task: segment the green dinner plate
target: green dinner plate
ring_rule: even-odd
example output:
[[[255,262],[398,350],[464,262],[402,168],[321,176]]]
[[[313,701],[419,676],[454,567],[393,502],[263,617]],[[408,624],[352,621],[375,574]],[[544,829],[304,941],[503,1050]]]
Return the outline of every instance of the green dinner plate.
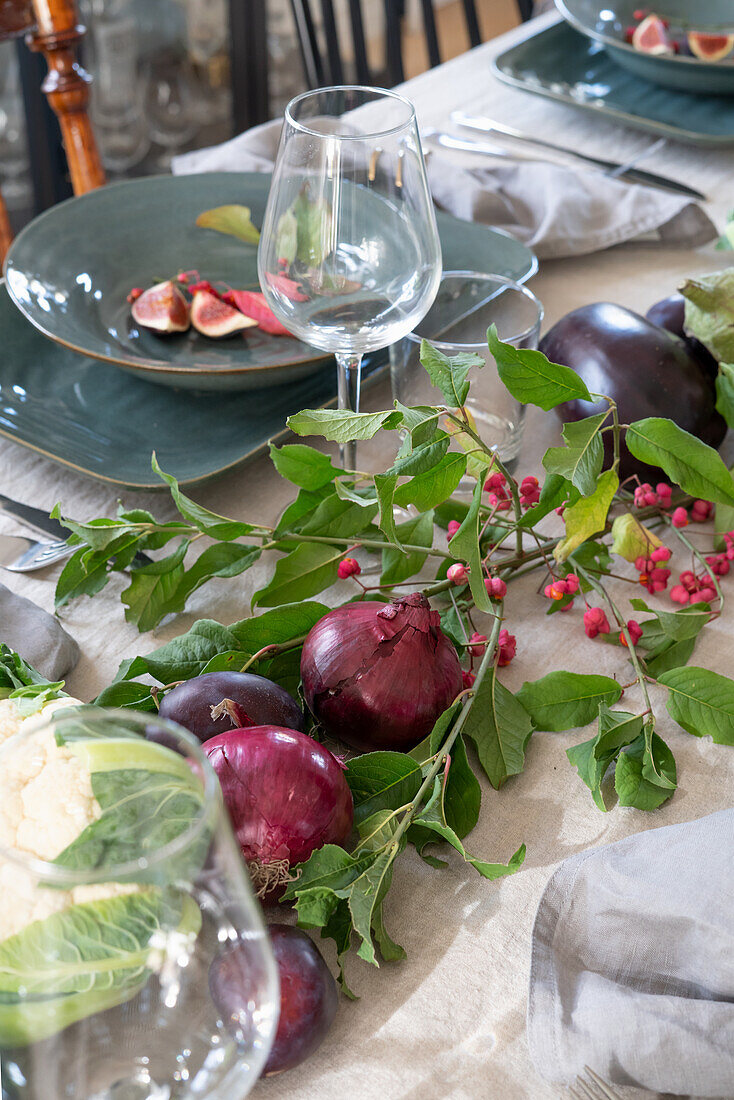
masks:
[[[637,76],[673,89],[691,93],[734,95],[734,60],[724,59],[718,62],[707,62],[694,56],[679,54],[654,55],[640,51],[624,40],[626,28],[637,24],[633,13],[641,8],[637,0],[554,0],[559,12],[575,29],[604,46],[613,60]],[[682,24],[693,30],[716,33],[725,28],[729,34],[734,26],[734,5],[731,0],[662,0],[651,10],[670,21],[672,27]]]
[[[286,437],[285,418],[303,408],[335,405],[336,373],[333,364],[287,386],[277,385],[240,393],[199,393],[153,385],[108,363],[86,357],[44,337],[15,306],[0,279],[0,332],[3,338],[0,359],[0,434],[82,473],[129,488],[165,489],[150,468],[151,450],[156,449],[161,466],[185,484],[203,481],[264,453],[270,440]],[[476,268],[477,257],[492,255],[494,270],[523,282],[538,269],[534,254],[513,239],[494,230],[440,216],[443,251],[457,268]],[[362,375],[367,385],[387,370],[387,352],[366,357]]]
[[[492,64],[499,79],[524,90],[593,112],[599,116],[689,144],[708,147],[734,145],[734,98],[729,96],[701,95],[671,90],[637,77],[615,63],[600,44],[577,32],[566,21],[560,21],[533,33],[498,56]]]
[[[195,267],[203,277],[241,288],[257,289],[256,247],[194,224],[198,215],[206,209],[236,202],[250,207],[255,225],[262,222],[271,176],[260,173],[207,173],[188,176],[156,176],[112,184],[54,206],[28,225],[12,245],[5,264],[8,290],[21,311],[46,336],[85,356],[110,361],[134,374],[165,385],[202,390],[253,390],[279,383],[289,383],[321,371],[328,360],[322,352],[292,338],[271,336],[255,329],[223,341],[213,341],[190,329],[187,333],[161,336],[135,326],[126,297],[133,286],[145,286]],[[469,267],[479,271],[527,277],[535,260],[523,245],[488,228],[438,214],[444,269]]]

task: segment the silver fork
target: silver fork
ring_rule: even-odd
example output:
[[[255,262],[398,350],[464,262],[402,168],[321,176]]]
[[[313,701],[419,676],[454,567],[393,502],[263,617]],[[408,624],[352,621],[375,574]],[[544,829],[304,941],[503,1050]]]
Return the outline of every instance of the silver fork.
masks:
[[[69,545],[63,541],[39,541],[21,536],[0,535],[0,566],[10,571],[22,573],[41,569],[71,555],[78,547]]]
[[[620,1095],[587,1065],[584,1065],[584,1077],[577,1077],[574,1085],[569,1086],[569,1094],[577,1100],[622,1100]]]

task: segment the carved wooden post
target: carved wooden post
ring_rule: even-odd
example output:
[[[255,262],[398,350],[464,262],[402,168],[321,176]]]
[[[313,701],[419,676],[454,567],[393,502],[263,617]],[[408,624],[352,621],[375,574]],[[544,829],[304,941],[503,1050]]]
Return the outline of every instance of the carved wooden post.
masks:
[[[13,238],[7,211],[1,195],[0,196],[0,269],[6,253]]]
[[[75,195],[81,194],[105,183],[105,175],[87,111],[91,78],[76,61],[76,44],[86,31],[78,22],[75,0],[33,0],[33,6],[37,30],[28,36],[27,43],[32,50],[43,52],[50,70],[41,86],[59,120]]]

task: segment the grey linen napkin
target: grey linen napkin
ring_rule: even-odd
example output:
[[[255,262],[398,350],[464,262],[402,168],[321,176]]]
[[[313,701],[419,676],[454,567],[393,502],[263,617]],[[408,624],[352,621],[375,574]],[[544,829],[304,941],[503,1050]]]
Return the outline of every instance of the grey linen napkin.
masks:
[[[0,585],[0,640],[18,653],[29,664],[51,681],[58,681],[75,666],[79,658],[79,649],[75,640],[68,634],[54,617],[27,599],[12,592],[5,586]]]
[[[654,829],[568,859],[553,874],[541,900],[534,925],[527,1028],[531,1056],[539,1074],[550,1081],[570,1083],[587,1063],[612,1084],[635,1086],[675,1096],[734,1098],[734,810],[727,810],[687,823]]]
[[[535,251],[540,258],[554,258],[591,253],[642,236],[692,248],[712,240],[718,233],[703,209],[686,197],[646,187],[628,184],[596,171],[529,161],[477,169],[462,168],[455,159],[432,153],[428,161],[429,184],[437,204],[459,218],[490,224],[513,234]],[[173,174],[224,171],[271,171],[275,159],[281,126],[279,119],[249,130],[221,145],[187,153],[173,159]]]

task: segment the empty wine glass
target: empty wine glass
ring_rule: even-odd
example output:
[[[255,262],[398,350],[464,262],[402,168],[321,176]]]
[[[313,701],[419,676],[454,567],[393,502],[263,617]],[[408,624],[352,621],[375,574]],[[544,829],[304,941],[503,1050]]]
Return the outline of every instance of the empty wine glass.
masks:
[[[277,1022],[279,997],[276,965],[244,862],[230,827],[215,773],[196,739],[176,725],[147,715],[59,703],[51,717],[40,716],[0,745],[0,1030],[0,1073],[4,1100],[240,1100],[248,1094],[264,1066]],[[221,957],[228,956],[225,989],[221,980]]]
[[[347,85],[304,93],[288,103],[260,240],[258,266],[261,286],[271,308],[290,331],[311,345],[335,354],[338,367],[339,408],[359,411],[361,355],[386,346],[410,332],[430,308],[441,277],[441,250],[414,110],[411,102],[395,92]],[[356,468],[356,449],[352,443],[342,450],[342,463],[349,469]]]

